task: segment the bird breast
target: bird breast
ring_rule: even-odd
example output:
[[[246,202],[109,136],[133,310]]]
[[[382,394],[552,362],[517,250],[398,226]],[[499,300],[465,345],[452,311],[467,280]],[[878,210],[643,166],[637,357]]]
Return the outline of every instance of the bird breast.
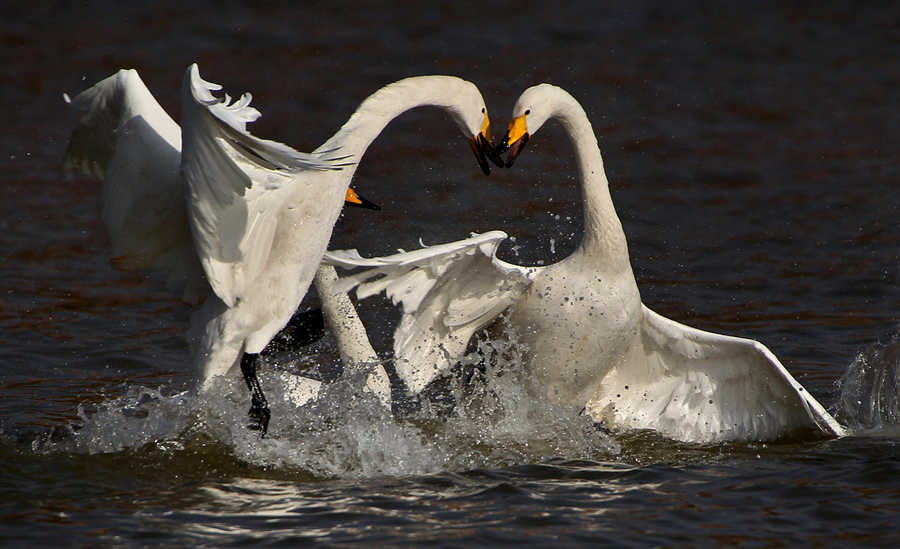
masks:
[[[641,311],[640,296],[630,267],[626,272],[613,274],[587,269],[574,269],[565,262],[549,267],[535,279],[527,294],[516,306],[509,318],[518,331],[520,339],[530,350],[532,377],[535,381],[535,390],[565,406],[581,408],[592,397],[606,374],[628,356],[630,348],[639,342]]]

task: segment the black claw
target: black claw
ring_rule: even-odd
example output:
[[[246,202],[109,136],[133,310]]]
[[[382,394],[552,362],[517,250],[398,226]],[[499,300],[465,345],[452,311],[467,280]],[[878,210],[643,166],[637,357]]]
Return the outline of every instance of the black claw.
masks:
[[[260,438],[264,438],[266,434],[271,414],[267,406],[260,407],[255,403],[252,404],[248,414],[251,420],[247,427],[252,430],[256,430],[260,431]]]

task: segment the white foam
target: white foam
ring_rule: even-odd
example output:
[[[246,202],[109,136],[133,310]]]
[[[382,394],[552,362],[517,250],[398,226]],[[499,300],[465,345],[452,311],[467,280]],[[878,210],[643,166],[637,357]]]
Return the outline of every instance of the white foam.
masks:
[[[122,396],[106,401],[90,412],[81,409],[81,425],[73,427],[71,438],[44,448],[89,453],[110,453],[152,445],[162,451],[179,452],[196,436],[211,437],[241,460],[256,466],[305,470],[319,478],[409,475],[537,462],[547,457],[592,458],[618,453],[618,446],[594,427],[588,417],[571,418],[529,396],[521,367],[525,350],[508,330],[495,339],[479,338],[476,350],[465,358],[469,366],[485,362],[472,378],[460,375],[449,383],[457,404],[450,413],[427,404],[409,417],[397,419],[372,395],[362,390],[366,379],[365,369],[353,369],[331,384],[301,379],[282,368],[264,368],[259,375],[268,399],[272,417],[267,438],[247,428],[250,399],[242,379],[217,379],[212,391],[200,397],[186,391],[166,395],[165,389],[129,386]]]
[[[848,367],[838,383],[841,392],[840,405],[836,414],[856,435],[877,433],[885,435],[889,432],[896,433],[900,430],[900,341],[894,341],[888,344],[875,343],[862,350]]]

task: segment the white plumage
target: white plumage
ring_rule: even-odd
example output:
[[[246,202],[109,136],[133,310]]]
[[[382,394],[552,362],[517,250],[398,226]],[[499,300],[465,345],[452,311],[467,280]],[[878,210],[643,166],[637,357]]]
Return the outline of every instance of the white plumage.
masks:
[[[700,442],[728,440],[767,440],[809,431],[840,437],[845,430],[790,374],[775,356],[759,342],[701,331],[664,318],[642,304],[629,261],[626,239],[612,202],[598,144],[586,115],[576,100],[560,88],[544,84],[527,89],[515,104],[509,136],[510,165],[532,134],[551,118],[559,120],[575,146],[584,206],[585,233],[579,247],[563,261],[544,267],[519,267],[499,260],[494,253],[506,234],[496,231],[460,241],[381,258],[363,259],[355,252],[328,252],[326,261],[346,268],[363,267],[367,269],[348,277],[341,289],[359,285],[359,297],[384,290],[394,302],[403,304],[403,316],[394,340],[398,374],[415,393],[460,359],[473,333],[505,312],[529,352],[530,389],[536,398],[551,399],[574,414],[582,411],[613,429],[652,429],[677,440]]]
[[[122,70],[73,98],[74,106],[86,112],[71,137],[66,166],[104,179],[101,206],[103,219],[112,241],[116,267],[131,269],[160,269],[169,273],[173,281],[186,287],[185,296],[195,302],[206,299],[193,317],[190,340],[202,391],[215,376],[226,374],[239,364],[243,353],[259,353],[292,317],[312,281],[342,207],[353,174],[367,147],[391,120],[411,108],[432,105],[446,110],[473,145],[483,170],[488,171],[484,157],[489,121],[482,96],[472,83],[450,76],[410,77],[381,88],[365,100],[342,128],[313,153],[302,153],[282,144],[253,137],[245,126],[260,116],[246,93],[236,102],[211,95],[221,87],[201,79],[196,65],[190,65],[183,80],[181,129],[160,107],[134,70]]]
[[[182,130],[161,107],[146,87],[136,71],[123,69],[79,94],[72,101],[72,107],[84,113],[70,138],[65,164],[67,173],[80,172],[103,180],[100,198],[101,217],[111,241],[113,266],[123,270],[158,270],[167,274],[170,286],[185,289],[184,299],[192,304],[202,300],[208,288],[191,239],[184,197],[184,184],[180,175]]]

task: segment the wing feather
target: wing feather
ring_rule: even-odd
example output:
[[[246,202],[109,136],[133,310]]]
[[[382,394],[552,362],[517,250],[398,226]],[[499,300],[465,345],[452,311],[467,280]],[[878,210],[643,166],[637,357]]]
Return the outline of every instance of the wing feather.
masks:
[[[269,258],[280,212],[294,189],[297,173],[313,170],[337,170],[346,165],[345,158],[335,154],[303,153],[277,142],[254,137],[246,129],[246,124],[259,118],[259,111],[250,106],[251,97],[248,92],[234,102],[226,95],[223,101],[213,95],[221,86],[202,80],[197,65],[193,63],[186,72],[182,92],[182,119],[184,134],[184,149],[181,169],[188,188],[189,219],[196,249],[211,287],[226,304],[233,306],[264,268]]]
[[[103,180],[100,199],[101,216],[112,245],[112,265],[123,270],[159,270],[167,273],[170,287],[184,289],[186,299],[194,302],[203,296],[205,281],[193,247],[185,209],[183,184],[179,174],[181,154],[181,130],[154,98],[136,71],[132,69],[122,69],[79,94],[71,101],[72,107],[83,114],[70,138],[64,167],[68,174],[79,172]]]
[[[395,368],[411,392],[419,392],[433,379],[453,366],[463,355],[473,334],[498,316],[524,293],[535,270],[513,266],[496,259],[497,246],[507,237],[502,231],[493,231],[463,240],[377,258],[362,258],[356,250],[327,252],[323,261],[346,269],[361,268],[365,270],[344,277],[338,286],[344,291],[357,286],[357,296],[362,298],[384,291],[393,303],[402,305],[403,315],[394,335]]]
[[[837,436],[845,435],[846,431],[802,385],[791,375],[770,350],[758,341],[706,332],[670,320],[643,306],[642,341],[647,362],[647,368],[612,372],[604,383],[602,395],[587,405],[594,419],[608,419],[625,418],[626,427],[655,429],[676,439],[698,442],[711,442],[721,440],[772,440],[805,429]]]

